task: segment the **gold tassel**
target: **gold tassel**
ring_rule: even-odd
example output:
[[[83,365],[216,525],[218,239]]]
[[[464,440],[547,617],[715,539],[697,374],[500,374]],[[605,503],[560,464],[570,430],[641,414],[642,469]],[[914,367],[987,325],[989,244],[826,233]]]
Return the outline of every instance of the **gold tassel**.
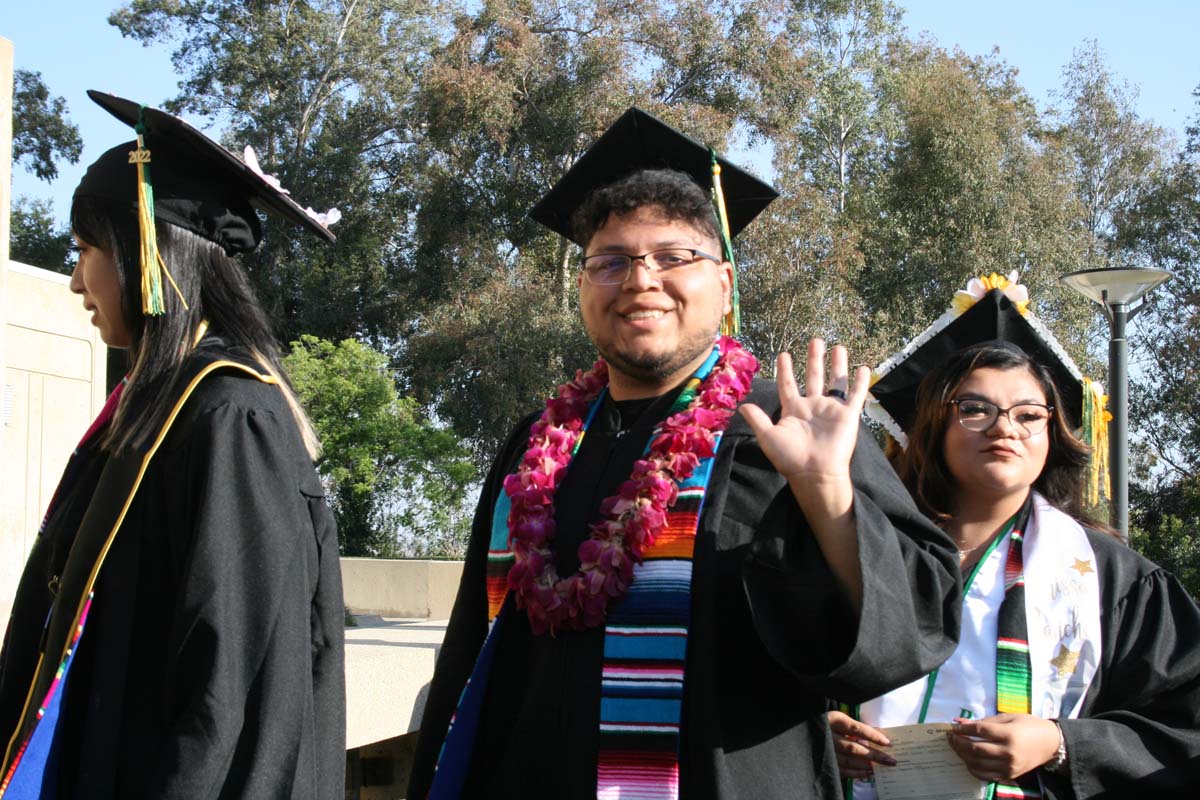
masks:
[[[158,264],[162,271],[169,281],[185,310],[190,310],[190,307],[186,301],[178,285],[168,269],[160,253],[156,251],[156,255]]]
[[[720,333],[724,336],[737,336],[740,330],[740,298],[738,284],[737,266],[735,260],[727,213],[720,180],[721,168],[715,150],[710,149],[713,197],[717,212],[722,242],[723,257],[732,265],[731,309],[722,319]]]
[[[141,285],[144,315],[155,316],[165,314],[162,284],[162,274],[166,276],[185,310],[190,309],[181,291],[158,251],[154,218],[154,200],[149,165],[151,161],[151,153],[144,145],[144,126],[140,118],[135,130],[137,134],[137,149],[129,153],[129,163],[136,165],[138,185],[138,207]]]
[[[1106,408],[1107,396],[1103,394],[1098,384],[1085,377],[1082,422],[1082,431],[1084,439],[1091,449],[1088,478],[1085,488],[1085,504],[1090,507],[1099,504],[1104,497],[1111,497],[1109,462],[1108,424],[1112,419],[1112,415]]]
[[[149,170],[151,152],[145,148],[142,127],[139,121],[137,128],[137,149],[129,153],[129,163],[134,164],[137,170],[138,192],[138,214],[140,241],[140,258],[142,309],[144,315],[155,316],[165,313],[162,291],[162,284],[159,266],[161,259],[158,253],[154,220],[154,202]]]

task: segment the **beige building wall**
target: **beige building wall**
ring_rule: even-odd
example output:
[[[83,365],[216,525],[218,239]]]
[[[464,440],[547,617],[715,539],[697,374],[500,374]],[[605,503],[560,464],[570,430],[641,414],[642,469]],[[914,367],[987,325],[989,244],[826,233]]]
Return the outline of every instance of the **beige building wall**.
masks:
[[[106,349],[77,296],[70,293],[67,276],[9,261],[12,155],[13,46],[9,41],[0,37],[0,625],[6,625],[19,578],[43,514],[73,448],[103,404],[105,397]]]
[[[0,37],[0,315],[2,315],[6,296],[7,264],[9,259],[12,157],[12,104],[14,87],[13,48],[11,41]],[[0,365],[4,365],[6,351],[4,326],[0,323]]]
[[[0,619],[7,620],[18,578],[44,513],[72,450],[105,402],[106,349],[79,298],[69,291],[67,276],[10,261],[3,265],[6,272],[0,315],[4,335],[3,408],[0,425]]]

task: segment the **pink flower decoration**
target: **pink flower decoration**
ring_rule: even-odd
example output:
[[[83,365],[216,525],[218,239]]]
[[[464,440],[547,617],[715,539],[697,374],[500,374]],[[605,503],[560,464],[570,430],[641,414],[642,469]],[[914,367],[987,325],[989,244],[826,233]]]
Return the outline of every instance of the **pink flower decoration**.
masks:
[[[557,575],[551,547],[555,534],[554,496],[581,433],[589,407],[608,384],[607,364],[602,360],[558,388],[557,396],[548,400],[542,416],[531,428],[527,449],[515,473],[506,477],[503,486],[512,503],[508,521],[509,545],[515,558],[506,582],[515,593],[518,606],[526,610],[534,634],[602,625],[609,602],[624,596],[633,580],[633,569],[666,525],[668,512],[678,499],[678,482],[690,477],[703,459],[713,455],[717,435],[725,429],[738,403],[749,390],[759,362],[734,339],[723,337],[717,340],[719,359],[687,408],[662,422],[645,457],[635,462],[630,479],[621,484],[617,493],[601,502],[601,519],[589,526],[589,536],[579,547],[580,571],[563,579]]]

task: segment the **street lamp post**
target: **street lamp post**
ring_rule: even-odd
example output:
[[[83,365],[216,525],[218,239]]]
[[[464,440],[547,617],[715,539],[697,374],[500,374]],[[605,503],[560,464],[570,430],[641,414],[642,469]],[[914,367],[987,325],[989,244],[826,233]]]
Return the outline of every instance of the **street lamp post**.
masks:
[[[1129,530],[1128,511],[1128,346],[1126,336],[1126,325],[1146,306],[1145,301],[1135,307],[1130,305],[1173,276],[1168,271],[1154,268],[1126,268],[1122,269],[1093,269],[1078,271],[1064,276],[1060,279],[1076,291],[1101,306],[1110,325],[1108,392],[1112,419],[1109,426],[1109,459],[1113,524],[1124,540],[1128,541]]]

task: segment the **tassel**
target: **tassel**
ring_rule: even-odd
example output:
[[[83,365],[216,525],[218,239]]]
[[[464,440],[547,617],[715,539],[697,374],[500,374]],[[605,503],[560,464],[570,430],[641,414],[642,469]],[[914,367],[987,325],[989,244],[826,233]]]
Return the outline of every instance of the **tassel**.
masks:
[[[129,163],[134,164],[137,171],[138,190],[137,194],[140,243],[140,257],[142,308],[144,315],[155,316],[165,313],[159,264],[162,258],[158,255],[154,219],[154,201],[149,168],[151,154],[144,144],[144,122],[140,119],[135,128],[137,136],[137,149],[129,153]]]
[[[1084,439],[1091,449],[1087,482],[1085,486],[1085,505],[1092,506],[1099,504],[1104,497],[1111,497],[1109,462],[1108,424],[1112,419],[1112,415],[1106,408],[1107,398],[1099,384],[1085,378],[1082,420],[1082,433]]]
[[[163,273],[169,281],[185,310],[190,310],[190,307],[186,301],[178,285],[168,269],[160,254],[156,251],[157,262]]]
[[[722,318],[720,333],[724,336],[737,336],[740,330],[740,301],[736,261],[734,254],[727,213],[720,180],[721,169],[716,152],[710,148],[711,160],[713,201],[716,208],[720,230],[723,256],[732,266],[731,311]]]
[[[137,137],[137,149],[129,153],[129,163],[135,165],[137,172],[141,286],[143,314],[149,316],[157,316],[165,313],[162,283],[162,275],[166,275],[184,308],[189,308],[180,289],[167,268],[157,248],[154,211],[154,199],[150,171],[151,153],[144,145],[145,122],[140,117],[135,129]]]

